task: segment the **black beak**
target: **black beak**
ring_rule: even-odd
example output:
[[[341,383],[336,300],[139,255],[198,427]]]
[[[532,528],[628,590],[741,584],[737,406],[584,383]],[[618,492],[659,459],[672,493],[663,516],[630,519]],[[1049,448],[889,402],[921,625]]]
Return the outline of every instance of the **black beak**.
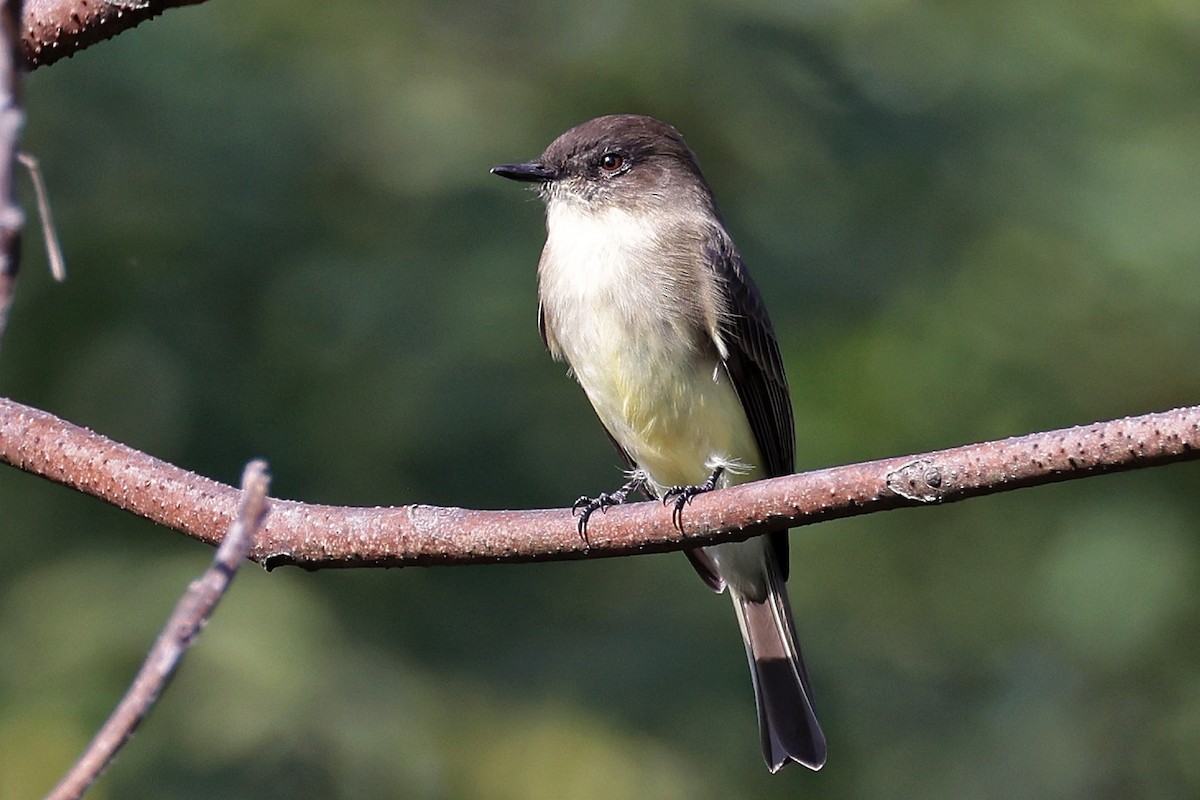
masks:
[[[502,165],[493,167],[490,172],[496,175],[517,181],[546,183],[555,179],[556,175],[555,171],[551,170],[536,162]]]

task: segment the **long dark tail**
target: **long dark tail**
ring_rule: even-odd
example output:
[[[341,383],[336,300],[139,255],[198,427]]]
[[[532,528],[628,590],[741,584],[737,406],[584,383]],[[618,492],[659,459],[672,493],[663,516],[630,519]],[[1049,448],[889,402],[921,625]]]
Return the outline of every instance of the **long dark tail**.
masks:
[[[817,771],[826,763],[827,749],[826,740],[815,714],[810,685],[795,632],[783,579],[773,558],[768,558],[768,591],[762,600],[751,599],[730,587],[752,674],[764,755],[768,767],[773,774],[792,760]]]

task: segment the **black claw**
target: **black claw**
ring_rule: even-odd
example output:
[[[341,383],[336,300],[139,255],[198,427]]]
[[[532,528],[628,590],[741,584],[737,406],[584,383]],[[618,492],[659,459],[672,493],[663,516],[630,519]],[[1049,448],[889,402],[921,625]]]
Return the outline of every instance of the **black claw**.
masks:
[[[597,500],[590,499],[585,496],[579,499],[572,507],[572,513],[578,515],[577,530],[584,543],[588,545],[588,540],[586,530],[588,519],[597,509],[601,507]]]
[[[592,499],[585,495],[578,498],[572,506],[572,513],[579,516],[577,527],[579,533],[585,544],[589,544],[586,531],[588,519],[598,510],[605,514],[609,507],[622,504],[626,501],[628,495],[632,490],[643,488],[643,480],[639,477],[635,477],[614,492],[608,493],[602,493]]]
[[[687,494],[681,494],[676,501],[672,510],[672,525],[682,532],[682,511],[685,504],[691,499]]]
[[[624,494],[617,492],[612,493],[602,493],[595,498],[581,497],[572,507],[572,512],[580,517],[576,527],[584,543],[588,543],[586,530],[588,521],[592,514],[597,511],[606,512],[608,507],[624,502]]]
[[[577,530],[581,538],[585,544],[589,544],[586,530],[587,522],[591,515],[596,509],[585,506],[582,510],[577,525]]]
[[[711,491],[715,488],[725,468],[718,466],[706,480],[699,484],[687,486],[683,485],[672,486],[664,493],[662,498],[664,505],[673,499],[674,503],[672,514],[673,525],[682,532],[682,514],[684,507],[692,501],[695,496]]]

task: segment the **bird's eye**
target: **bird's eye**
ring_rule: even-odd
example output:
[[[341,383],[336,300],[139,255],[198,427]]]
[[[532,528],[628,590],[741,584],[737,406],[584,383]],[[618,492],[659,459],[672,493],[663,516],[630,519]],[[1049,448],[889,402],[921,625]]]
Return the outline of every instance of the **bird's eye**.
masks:
[[[614,173],[621,169],[624,164],[624,159],[620,154],[611,152],[602,156],[599,163],[601,169],[606,172],[610,173]]]

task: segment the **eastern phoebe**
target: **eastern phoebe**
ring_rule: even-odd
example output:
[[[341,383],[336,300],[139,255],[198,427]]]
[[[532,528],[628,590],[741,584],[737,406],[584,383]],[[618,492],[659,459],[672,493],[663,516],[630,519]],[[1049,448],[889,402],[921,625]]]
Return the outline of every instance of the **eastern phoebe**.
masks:
[[[711,191],[689,147],[675,128],[646,116],[614,115],[590,120],[560,135],[535,161],[494,167],[493,174],[534,184],[547,209],[547,238],[539,264],[539,330],[552,356],[567,363],[629,468],[629,481],[617,491],[578,501],[581,534],[593,512],[621,502],[637,488],[674,505],[675,521],[693,495],[736,482],[790,474],[794,469],[794,430],[791,403],[779,349],[761,297],[723,223]],[[793,760],[817,770],[826,762],[826,741],[817,720],[785,590],[789,562],[787,531],[696,549],[686,553],[702,578],[716,591],[730,589],[751,666],[765,760],[772,773]]]

